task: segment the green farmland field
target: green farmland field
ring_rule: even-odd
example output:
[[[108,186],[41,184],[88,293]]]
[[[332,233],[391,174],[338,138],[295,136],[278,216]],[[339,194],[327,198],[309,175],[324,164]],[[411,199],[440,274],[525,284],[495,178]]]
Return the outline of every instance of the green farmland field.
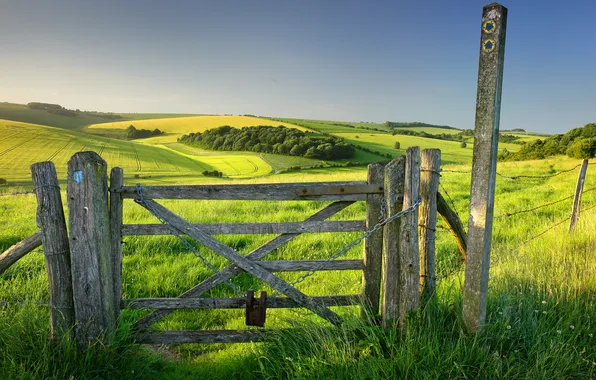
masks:
[[[207,156],[195,156],[157,147],[126,141],[112,139],[36,125],[0,120],[0,134],[5,137],[0,143],[0,178],[5,178],[11,183],[25,183],[30,182],[29,166],[35,162],[54,161],[59,175],[63,178],[66,172],[66,164],[72,155],[79,151],[94,150],[103,157],[110,167],[117,166],[122,167],[127,177],[138,176],[142,178],[150,176],[156,180],[200,181],[205,179],[201,175],[202,171],[218,170],[223,172],[225,176],[234,178],[251,177],[266,175],[273,169],[257,155],[250,153],[215,154]]]
[[[106,122],[107,119],[84,114],[80,114],[75,117],[52,114],[44,110],[30,109],[26,105],[9,103],[0,103],[0,119],[5,119],[27,123],[43,125],[72,130],[77,130],[85,126],[93,124]],[[190,116],[186,114],[152,114],[132,113],[130,114],[119,114],[125,120],[138,120],[160,118],[170,118]]]
[[[82,355],[68,343],[49,342],[48,278],[42,248],[32,251],[0,276],[0,377],[8,379],[195,379],[278,379],[509,378],[596,378],[596,262],[593,258],[596,245],[596,175],[589,165],[579,224],[571,235],[566,229],[580,161],[560,156],[542,160],[498,163],[495,209],[486,327],[477,335],[467,334],[460,319],[464,268],[456,243],[441,220],[437,221],[436,254],[438,281],[437,296],[409,317],[407,326],[398,333],[362,321],[358,307],[332,308],[347,320],[340,328],[333,328],[305,309],[268,309],[266,328],[299,328],[291,333],[274,333],[269,343],[142,346],[134,344],[130,326],[148,310],[124,310],[118,331],[110,345],[95,345]],[[55,162],[60,180],[66,179],[66,162],[78,151],[95,150],[112,166],[124,168],[125,184],[238,184],[366,180],[366,167],[320,167],[321,161],[295,157],[247,152],[212,152],[176,143],[176,137],[192,128],[219,126],[223,118],[202,116],[135,121],[137,128],[162,128],[170,133],[150,139],[127,141],[84,132],[93,129],[118,131],[132,122],[109,123],[78,131],[0,119],[0,178],[8,179],[8,185],[0,185],[0,253],[38,230],[35,220],[37,204],[34,194],[6,195],[31,188],[29,165],[48,160]],[[123,298],[176,297],[214,273],[174,236],[127,236],[123,238]],[[473,143],[462,149],[460,143],[335,126],[330,122],[317,122],[316,126],[369,150],[397,157],[409,146],[442,149],[441,191],[467,227]],[[240,223],[302,221],[329,203],[320,201],[159,201],[192,223]],[[326,259],[357,238],[359,233],[311,233],[300,235],[265,258],[281,260]],[[151,327],[158,330],[245,329],[243,309],[177,311]],[[307,295],[358,294],[362,287],[362,271],[320,271],[296,286]],[[214,237],[245,255],[269,241],[275,235],[220,235]],[[124,200],[124,223],[160,223],[155,217],[131,200]],[[243,272],[232,280],[241,291],[273,289]],[[356,202],[331,220],[362,220],[365,216],[365,202]],[[218,270],[230,263],[202,245],[190,241]],[[388,159],[359,149],[352,161],[364,163]],[[207,293],[206,297],[237,297],[224,283]],[[362,243],[347,251],[343,258],[362,259]],[[226,178],[202,177],[202,170],[221,170]],[[276,274],[288,281],[297,280],[303,272]],[[521,145],[500,143],[499,148],[514,151]],[[302,171],[282,172],[293,165],[302,167]],[[520,175],[545,177],[512,179]],[[61,182],[64,205],[68,202]],[[397,140],[402,148],[393,148]]]

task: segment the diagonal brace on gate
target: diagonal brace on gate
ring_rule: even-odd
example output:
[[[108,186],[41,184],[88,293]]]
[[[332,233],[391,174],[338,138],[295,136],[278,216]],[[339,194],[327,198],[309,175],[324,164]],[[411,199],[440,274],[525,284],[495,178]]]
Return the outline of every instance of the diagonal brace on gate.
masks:
[[[236,265],[232,264],[213,275],[192,288],[181,294],[178,298],[197,298],[217,286],[229,280],[234,276],[244,271]],[[264,244],[245,256],[248,259],[256,261],[260,260],[270,253],[299,236],[302,233],[284,233],[276,237]],[[309,217],[304,221],[323,221],[338,213],[354,203],[354,201],[338,201],[331,204]],[[145,316],[135,323],[133,327],[134,331],[141,331],[146,329],[152,324],[172,313],[176,309],[163,309],[154,311]]]
[[[175,228],[201,243],[235,264],[242,269],[259,279],[267,283],[276,290],[292,299],[298,304],[310,310],[335,325],[339,325],[343,322],[342,318],[321,303],[310,298],[280,278],[263,268],[256,262],[245,257],[233,249],[217,240],[161,205],[152,200],[146,199],[143,204],[139,203],[157,216],[165,221]]]

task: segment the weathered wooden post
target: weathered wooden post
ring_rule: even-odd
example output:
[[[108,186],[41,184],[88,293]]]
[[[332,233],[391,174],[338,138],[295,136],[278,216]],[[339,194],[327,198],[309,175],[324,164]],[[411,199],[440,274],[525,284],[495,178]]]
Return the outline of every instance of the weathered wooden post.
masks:
[[[462,260],[466,262],[467,254],[467,235],[457,213],[449,207],[449,205],[440,192],[437,192],[437,210],[446,224],[448,229],[452,234],[455,237],[458,248],[462,256]]]
[[[581,166],[575,192],[569,228],[569,232],[572,232],[579,218],[581,203],[582,194],[586,175],[588,164],[588,159],[584,159]]]
[[[121,193],[117,192],[124,184],[123,171],[120,167],[116,167],[111,170],[110,179],[110,215],[111,237],[111,253],[113,257],[113,270],[114,292],[114,309],[116,321],[120,316],[120,303],[122,296],[122,234],[123,208],[123,201]]]
[[[437,209],[437,195],[440,178],[441,151],[437,149],[426,149],[422,151],[420,175],[420,190],[422,201],[419,210],[419,221],[420,231],[419,238],[420,260],[420,278],[421,282],[423,299],[428,299],[435,293],[436,287],[435,243],[436,235]]]
[[[491,244],[499,127],[503,70],[507,14],[507,9],[497,2],[483,7],[476,111],[469,223],[468,224],[467,261],[465,276],[463,306],[463,318],[466,328],[473,333],[485,322]]]
[[[403,326],[406,322],[407,313],[419,307],[420,291],[420,259],[418,241],[418,210],[406,214],[401,217],[402,220],[399,226],[399,325]],[[420,194],[420,151],[419,147],[409,147],[406,151],[406,158],[405,167],[403,208],[405,209],[413,205],[419,200]]]
[[[382,300],[381,307],[382,325],[384,328],[395,327],[399,318],[399,230],[401,222],[401,217],[384,226],[383,237],[383,255]],[[400,197],[403,193],[404,189],[405,157],[401,156],[391,161],[384,169],[384,187],[385,217],[388,218],[402,210],[402,202]]]
[[[111,253],[111,233],[108,201],[107,168],[106,162],[94,152],[81,152],[74,155],[68,163],[68,182],[67,191],[69,214],[69,221],[73,287],[76,322],[76,337],[80,346],[84,347],[111,332],[115,324],[114,279],[113,280],[114,265]]]
[[[36,218],[36,222],[42,233],[42,243],[48,275],[50,296],[50,318],[51,338],[55,340],[65,337],[73,338],[75,320],[73,305],[73,290],[71,272],[70,250],[59,184],[54,164],[50,162],[42,162],[31,165],[31,172],[38,204]]]
[[[363,280],[364,306],[362,313],[363,317],[369,316],[375,318],[379,313],[379,306],[381,283],[382,253],[383,247],[383,231],[379,230],[367,238],[364,242],[364,248],[363,259],[364,263]],[[366,205],[366,230],[370,229],[380,222],[381,216],[381,203],[383,198],[381,194],[368,194]],[[383,187],[384,169],[381,164],[376,163],[368,166],[367,180],[369,184],[377,184]]]
[[[0,255],[0,275],[4,272],[20,259],[28,253],[42,244],[42,231],[37,231],[37,232],[10,247]]]

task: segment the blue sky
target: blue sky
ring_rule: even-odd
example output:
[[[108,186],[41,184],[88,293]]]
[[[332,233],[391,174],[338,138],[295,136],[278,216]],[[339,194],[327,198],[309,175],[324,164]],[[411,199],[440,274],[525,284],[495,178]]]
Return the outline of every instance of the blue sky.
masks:
[[[490,1],[467,0],[449,1],[309,1],[229,1],[55,0],[1,0],[0,15],[0,100],[22,103],[37,101],[58,103],[68,108],[121,112],[251,113],[259,115],[357,121],[421,121],[473,129],[474,119],[482,7]],[[501,3],[509,9],[501,120],[501,129],[522,128],[533,131],[562,132],[596,120],[596,1],[517,0]]]

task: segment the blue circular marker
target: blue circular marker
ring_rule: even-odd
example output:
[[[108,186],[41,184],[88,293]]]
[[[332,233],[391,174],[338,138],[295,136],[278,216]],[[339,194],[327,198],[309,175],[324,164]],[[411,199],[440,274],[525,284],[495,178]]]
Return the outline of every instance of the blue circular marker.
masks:
[[[496,29],[496,23],[492,20],[486,20],[488,21],[484,21],[482,26],[483,32],[489,34],[493,33]]]
[[[484,52],[488,53],[492,52],[495,48],[495,41],[491,39],[486,39],[488,40],[484,40],[482,44],[482,48]]]

